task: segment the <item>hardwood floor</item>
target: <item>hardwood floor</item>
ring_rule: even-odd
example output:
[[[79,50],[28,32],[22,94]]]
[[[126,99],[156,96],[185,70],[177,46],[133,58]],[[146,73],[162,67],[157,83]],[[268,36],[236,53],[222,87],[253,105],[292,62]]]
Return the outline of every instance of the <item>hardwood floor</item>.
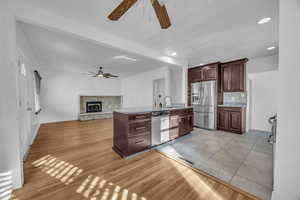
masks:
[[[28,159],[25,164],[25,184],[23,188],[14,192],[12,200],[75,200],[79,199],[102,200],[191,200],[197,199],[214,200],[250,200],[256,198],[220,182],[204,174],[199,173],[188,167],[173,160],[168,158],[154,150],[139,155],[127,160],[121,159],[117,154],[112,151],[112,120],[109,119],[105,120],[100,120],[84,122],[73,121],[69,122],[55,123],[42,125],[37,138],[31,149]]]

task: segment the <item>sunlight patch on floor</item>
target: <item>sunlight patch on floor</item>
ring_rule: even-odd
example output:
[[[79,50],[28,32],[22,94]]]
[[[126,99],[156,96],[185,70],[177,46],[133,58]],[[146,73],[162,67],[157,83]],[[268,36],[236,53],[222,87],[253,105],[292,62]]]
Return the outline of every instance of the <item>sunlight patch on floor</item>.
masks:
[[[74,181],[76,177],[80,175],[83,171],[83,169],[81,169],[67,162],[63,161],[60,160],[50,155],[47,155],[37,160],[32,163],[34,166],[39,168],[45,173],[59,180],[66,185],[68,185]]]
[[[139,195],[135,193],[129,193],[128,189],[120,187],[120,186],[96,176],[90,175],[82,182],[82,184],[77,188],[76,192],[86,198],[92,200],[142,200],[146,200],[146,198],[144,197],[139,197]]]
[[[119,186],[113,183],[103,179],[97,176],[89,175],[81,184],[76,190],[76,193],[80,194],[85,198],[92,200],[148,200],[144,197],[140,197],[137,193],[130,193],[128,189]],[[84,170],[69,163],[61,160],[50,155],[47,155],[33,162],[33,166],[39,168],[43,172],[67,185],[73,182]],[[18,200],[17,198],[12,200]]]
[[[212,187],[206,183],[200,178],[199,179],[199,175],[201,176],[201,175],[193,171],[190,169],[186,169],[186,167],[184,166],[179,166],[181,165],[175,162],[177,161],[170,160],[171,163],[177,171],[186,181],[193,189],[201,199],[204,198],[205,198],[209,195],[211,199],[218,200],[224,200],[224,198],[215,191],[214,191]]]
[[[19,199],[18,199],[13,193],[10,199],[11,200],[21,200]]]

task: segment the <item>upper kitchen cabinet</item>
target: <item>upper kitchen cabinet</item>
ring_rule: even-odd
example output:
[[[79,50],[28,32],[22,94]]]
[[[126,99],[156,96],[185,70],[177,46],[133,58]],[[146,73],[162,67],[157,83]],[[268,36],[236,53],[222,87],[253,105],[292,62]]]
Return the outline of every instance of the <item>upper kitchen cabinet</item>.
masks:
[[[203,80],[204,78],[203,72],[202,68],[198,67],[194,67],[196,68],[192,68],[188,70],[188,76],[189,82],[199,82]]]
[[[213,80],[217,80],[218,74],[218,69],[219,63],[213,63],[203,66],[195,67],[191,68],[188,70],[188,74],[189,82],[191,83],[196,82]]]
[[[191,105],[191,84],[197,82],[205,81],[216,80],[219,82],[219,75],[220,77],[219,71],[220,67],[220,62],[216,62],[216,63],[207,64],[207,65],[190,68],[188,70],[188,105]],[[218,87],[219,89],[219,85],[218,83]]]
[[[246,89],[246,83],[245,85],[246,77],[246,64],[248,60],[249,59],[243,59],[241,60],[233,61],[221,64],[221,80],[223,91],[224,92],[244,92]]]

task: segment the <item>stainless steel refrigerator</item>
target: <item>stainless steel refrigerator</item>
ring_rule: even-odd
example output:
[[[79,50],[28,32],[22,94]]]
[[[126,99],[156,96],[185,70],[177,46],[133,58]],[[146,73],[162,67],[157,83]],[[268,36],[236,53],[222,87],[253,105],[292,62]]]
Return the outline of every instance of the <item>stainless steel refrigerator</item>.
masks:
[[[197,127],[207,129],[216,129],[216,118],[217,102],[217,98],[216,81],[203,81],[205,82],[200,82],[194,83],[192,84],[191,93],[192,91],[191,98],[191,103],[193,107],[194,111],[194,125]]]

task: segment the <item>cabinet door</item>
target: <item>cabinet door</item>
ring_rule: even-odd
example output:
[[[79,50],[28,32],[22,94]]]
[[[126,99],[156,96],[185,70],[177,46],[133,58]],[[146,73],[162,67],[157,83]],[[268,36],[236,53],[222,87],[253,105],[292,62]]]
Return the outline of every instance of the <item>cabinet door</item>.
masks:
[[[231,92],[231,76],[232,78],[231,67],[229,66],[224,66],[222,69],[222,79],[223,91],[226,92]]]
[[[229,114],[229,127],[230,131],[237,132],[242,132],[242,123],[241,112],[234,111],[230,111]]]
[[[229,112],[224,110],[218,110],[218,129],[223,130],[228,130],[229,128]]]
[[[194,118],[193,114],[189,114],[191,115],[188,115],[188,125],[187,132],[189,132],[193,131],[194,123]]]
[[[200,67],[195,67],[197,68],[193,68],[188,71],[188,76],[189,82],[192,82],[190,83],[195,82],[202,81],[204,77],[202,68]]]
[[[186,134],[187,126],[188,122],[187,121],[187,117],[183,115],[181,116],[179,116],[179,135],[181,136]]]
[[[204,80],[207,81],[212,80],[216,80],[217,78],[217,67],[207,67],[203,69]]]
[[[203,69],[202,68],[198,68],[194,71],[195,75],[194,80],[195,82],[199,81],[203,81],[204,80],[204,76]]]
[[[233,92],[241,92],[245,90],[244,84],[245,82],[244,65],[243,63],[236,63],[231,65],[231,86],[230,90]]]
[[[191,70],[188,70],[188,80],[190,83],[194,82],[195,76],[194,70],[193,69],[189,69]]]

